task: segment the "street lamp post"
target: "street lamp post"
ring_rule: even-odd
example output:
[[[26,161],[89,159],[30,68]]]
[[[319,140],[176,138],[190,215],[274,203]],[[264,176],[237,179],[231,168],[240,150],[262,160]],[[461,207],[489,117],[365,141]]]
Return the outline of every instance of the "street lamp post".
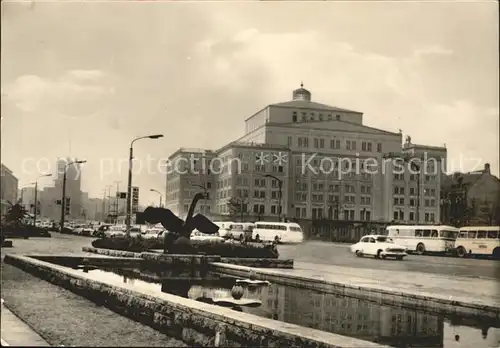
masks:
[[[67,170],[68,166],[78,164],[82,164],[88,162],[85,160],[81,160],[79,161],[75,161],[68,163],[65,164],[64,169],[63,178],[62,189],[61,210],[60,228],[60,232],[63,233],[65,218],[65,208],[66,192],[66,188]]]
[[[108,223],[110,222],[106,220],[108,219],[111,213],[110,208],[110,202],[109,204],[110,199],[110,195],[111,185],[109,184],[105,186],[105,187],[103,190],[103,219],[106,224],[107,221]],[[107,215],[106,212],[106,206],[107,208]],[[107,205],[106,202],[106,197],[107,199]]]
[[[244,197],[240,197],[240,221],[243,222],[244,216],[244,209],[243,209],[247,203],[247,202]],[[246,209],[245,210],[246,212]]]
[[[24,198],[23,200],[24,190],[27,188],[21,188],[20,192],[21,194],[20,201],[21,199],[21,206],[24,207]]]
[[[108,216],[110,219],[111,222],[111,191],[112,185],[109,185],[107,186],[108,190]]]
[[[157,190],[153,189],[150,189],[151,192],[155,192],[159,194],[159,206],[161,209],[162,205],[162,197],[163,197],[162,193]]]
[[[38,177],[34,183],[35,185],[34,205],[34,219],[33,223],[35,227],[36,226],[37,208],[38,203],[37,199],[38,185],[38,180],[43,177],[49,177],[53,175],[51,174],[43,174]]]
[[[132,177],[133,155],[133,144],[137,141],[143,139],[158,139],[164,136],[161,134],[157,134],[155,135],[151,135],[138,137],[132,140],[130,144],[129,153],[129,161],[128,182],[127,186],[126,209],[126,231],[128,237],[130,232],[131,218],[131,201],[132,181]]]
[[[421,170],[421,166],[410,159],[409,158],[410,164],[412,169],[416,171],[417,179],[417,195],[416,214],[416,221],[417,225],[419,224],[420,220],[420,195],[421,195],[420,191]]]
[[[278,200],[279,198],[278,213],[278,219],[279,223],[281,221],[282,207],[282,187],[283,183],[282,179],[270,174],[267,174],[263,176],[271,178],[278,182],[279,191],[278,196],[279,194]]]
[[[106,201],[107,185],[103,190],[102,207],[102,219],[104,224],[106,221],[106,217],[105,219],[106,213]]]

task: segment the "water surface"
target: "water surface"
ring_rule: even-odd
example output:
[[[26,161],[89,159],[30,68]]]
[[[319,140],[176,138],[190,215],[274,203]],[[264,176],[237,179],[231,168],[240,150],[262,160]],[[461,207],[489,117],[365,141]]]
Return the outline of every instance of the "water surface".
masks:
[[[240,307],[236,309],[250,314],[364,340],[402,348],[410,347],[477,348],[500,348],[500,323],[489,321],[473,321],[456,317],[447,317],[400,307],[385,306],[364,300],[276,284],[271,284],[266,286],[245,287],[243,297],[261,301],[261,305],[256,308]],[[225,277],[215,274],[206,274],[204,278],[184,276],[185,272],[176,277],[155,281],[147,281],[139,279],[141,270],[109,270],[95,269],[88,272],[95,279],[110,283],[124,285],[128,287],[169,293],[195,300],[201,300],[231,297],[230,290],[237,280],[232,277]]]

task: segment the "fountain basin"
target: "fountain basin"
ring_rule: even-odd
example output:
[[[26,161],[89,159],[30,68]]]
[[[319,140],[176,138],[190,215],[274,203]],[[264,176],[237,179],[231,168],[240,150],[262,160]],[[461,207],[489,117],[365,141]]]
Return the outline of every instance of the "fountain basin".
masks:
[[[86,273],[32,257],[17,255],[6,255],[4,261],[40,278],[60,286],[107,307],[114,311],[157,329],[173,337],[178,338],[191,345],[214,346],[217,339],[218,346],[250,346],[273,347],[283,346],[294,347],[387,347],[378,344],[268,319],[166,293],[162,293],[146,288],[137,288],[125,283],[110,283],[95,277],[92,272]]]

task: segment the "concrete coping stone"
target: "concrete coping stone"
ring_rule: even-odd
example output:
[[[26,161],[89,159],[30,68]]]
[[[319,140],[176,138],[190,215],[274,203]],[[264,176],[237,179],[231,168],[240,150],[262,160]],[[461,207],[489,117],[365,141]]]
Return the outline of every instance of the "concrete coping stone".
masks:
[[[397,290],[392,287],[385,286],[377,284],[365,284],[369,281],[364,279],[365,283],[363,285],[363,280],[342,282],[329,280],[320,275],[304,276],[295,274],[280,272],[280,270],[256,268],[231,264],[221,263],[213,263],[212,265],[218,271],[224,273],[225,270],[234,271],[241,273],[248,273],[253,272],[257,275],[270,276],[270,277],[307,282],[312,285],[314,283],[354,289],[375,292],[382,294],[387,294],[427,301],[432,300],[445,304],[484,311],[488,311],[496,313],[497,318],[500,314],[500,305],[496,303],[484,303],[483,301],[473,300],[469,298],[459,297],[452,297],[439,294],[424,292],[414,292]]]
[[[241,326],[257,331],[261,330],[266,331],[272,330],[278,335],[283,335],[287,337],[293,337],[297,336],[325,347],[338,348],[375,348],[390,347],[370,342],[357,339],[287,323],[232,310],[232,309],[217,306],[170,294],[156,291],[148,288],[137,288],[127,283],[106,283],[93,277],[91,273],[84,273],[65,267],[21,255],[5,255],[5,262],[16,264],[16,263],[27,264],[49,271],[52,270],[54,274],[64,274],[74,279],[79,279],[96,283],[116,289],[122,292],[135,295],[151,301],[159,301],[177,308],[180,310],[187,308],[193,313],[205,318],[214,320],[233,325]]]

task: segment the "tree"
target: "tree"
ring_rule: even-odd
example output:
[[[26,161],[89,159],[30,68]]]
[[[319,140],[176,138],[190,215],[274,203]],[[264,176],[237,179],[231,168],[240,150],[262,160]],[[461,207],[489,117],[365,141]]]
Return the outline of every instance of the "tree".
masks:
[[[10,206],[5,216],[5,220],[6,224],[12,225],[19,226],[22,224],[22,220],[24,219],[27,214],[27,212],[23,205],[22,206],[21,201],[16,202],[18,203],[13,204],[10,202],[8,202]]]
[[[236,197],[232,197],[226,202],[230,215],[236,217],[234,216],[242,215],[244,212],[243,208],[245,203],[243,199],[244,198]]]

